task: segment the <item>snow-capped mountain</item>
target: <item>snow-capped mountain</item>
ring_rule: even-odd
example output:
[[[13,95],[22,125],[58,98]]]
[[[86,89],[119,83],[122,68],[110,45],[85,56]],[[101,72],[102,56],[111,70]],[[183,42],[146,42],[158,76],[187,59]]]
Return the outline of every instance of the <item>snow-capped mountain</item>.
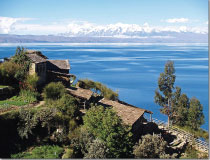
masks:
[[[96,24],[81,22],[83,23],[77,24],[79,23],[72,23],[67,26],[67,27],[68,32],[59,34],[60,35],[70,37],[108,37],[129,38],[175,38],[181,34],[207,34],[207,28],[190,27],[184,26],[172,26],[162,27],[158,26],[152,27],[147,23],[141,26],[136,24],[126,24],[120,23],[105,25],[94,25]]]

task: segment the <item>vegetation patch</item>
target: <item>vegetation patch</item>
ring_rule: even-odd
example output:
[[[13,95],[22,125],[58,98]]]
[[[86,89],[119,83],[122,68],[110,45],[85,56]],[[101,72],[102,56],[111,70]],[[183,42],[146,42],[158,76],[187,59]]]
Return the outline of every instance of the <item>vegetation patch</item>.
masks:
[[[61,158],[61,156],[64,151],[64,149],[63,148],[56,145],[50,146],[52,145],[43,145],[45,146],[41,146],[33,148],[31,151],[21,152],[22,153],[13,154],[12,153],[11,158],[20,159],[20,158],[29,159],[54,159]]]
[[[0,85],[0,89],[3,88],[7,88],[9,86],[4,85]]]
[[[18,96],[14,96],[9,99],[1,101],[0,102],[0,111],[3,110],[7,110],[11,108],[12,107],[17,106],[15,107],[19,106],[18,107],[26,105],[37,101],[37,97],[40,95],[36,92],[33,92],[29,90],[21,90]]]
[[[91,80],[86,79],[82,79],[77,82],[77,86],[81,87],[79,88],[90,89],[94,91],[94,92],[99,94],[104,97],[111,100],[117,100],[119,95],[117,94],[119,93],[115,92],[109,88],[105,85],[99,82],[95,82]]]

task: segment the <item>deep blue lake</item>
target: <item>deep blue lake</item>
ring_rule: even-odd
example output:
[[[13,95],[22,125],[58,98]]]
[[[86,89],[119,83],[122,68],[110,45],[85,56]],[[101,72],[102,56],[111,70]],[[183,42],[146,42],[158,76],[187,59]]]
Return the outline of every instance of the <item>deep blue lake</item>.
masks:
[[[20,45],[29,49],[39,50],[50,59],[69,59],[71,67],[70,73],[75,74],[79,80],[81,78],[86,78],[102,82],[114,90],[118,90],[120,99],[136,106],[150,110],[153,112],[153,117],[157,118],[161,120],[167,121],[167,117],[159,112],[159,107],[154,102],[154,94],[157,84],[159,74],[164,71],[164,66],[167,60],[173,60],[175,65],[176,73],[176,85],[182,88],[182,93],[186,93],[190,99],[194,96],[199,99],[204,108],[205,124],[201,127],[208,130],[209,119],[208,108],[208,44],[85,44],[57,43],[49,44],[45,43],[41,44],[35,44],[28,43],[24,44],[0,44],[0,59],[4,57],[9,57],[15,53],[16,46]]]

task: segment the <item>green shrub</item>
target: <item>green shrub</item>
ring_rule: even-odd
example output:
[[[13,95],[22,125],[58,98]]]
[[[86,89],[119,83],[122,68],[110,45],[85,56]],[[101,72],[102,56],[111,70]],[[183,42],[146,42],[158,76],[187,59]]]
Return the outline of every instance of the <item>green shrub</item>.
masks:
[[[134,148],[133,152],[136,158],[175,158],[176,155],[175,154],[171,156],[165,153],[166,148],[167,146],[167,142],[162,139],[162,138],[157,135],[152,135],[148,134],[144,136],[139,140],[139,143],[134,146]]]
[[[14,84],[18,84],[18,78],[17,80],[16,75],[19,69],[20,71],[21,67],[21,66],[13,62],[9,61],[5,62],[1,64],[0,65],[0,83],[3,84],[8,84],[10,85],[16,83]]]
[[[54,145],[52,146],[48,145],[44,145],[44,146],[35,147],[31,152],[24,152],[16,154],[11,155],[11,158],[18,158],[35,159],[56,159],[61,158],[62,152],[63,154],[64,149],[58,146]]]
[[[66,92],[66,90],[64,86],[61,82],[56,82],[58,83],[54,82],[52,82],[48,84],[44,89],[43,94],[45,99],[48,100],[56,100],[62,97]]]
[[[28,74],[29,69],[31,65],[31,61],[29,57],[26,56],[26,52],[24,48],[23,47],[19,47],[19,45],[16,50],[16,51],[15,55],[11,58],[11,62],[13,62],[19,65],[20,67],[21,65],[20,69],[18,69],[15,75],[15,77],[18,81],[23,82],[25,81],[26,77]]]
[[[27,103],[31,103],[37,101],[37,97],[38,99],[39,94],[40,93],[29,90],[21,90],[18,97],[20,100],[21,101],[23,101]]]
[[[91,89],[95,92],[98,93],[108,99],[113,100],[117,100],[118,98],[118,93],[113,91],[109,88],[103,84],[99,82],[95,82],[91,80],[85,79],[83,80],[79,80],[77,84],[77,86],[78,86],[85,89]]]
[[[34,75],[29,75],[26,77],[26,81],[27,89],[28,89],[32,91],[36,91],[37,89],[37,84],[39,80],[39,76],[38,78],[37,74],[32,74]]]
[[[65,159],[74,158],[73,155],[73,149],[69,148],[67,148],[66,150],[65,148],[65,153],[63,154],[62,159]]]

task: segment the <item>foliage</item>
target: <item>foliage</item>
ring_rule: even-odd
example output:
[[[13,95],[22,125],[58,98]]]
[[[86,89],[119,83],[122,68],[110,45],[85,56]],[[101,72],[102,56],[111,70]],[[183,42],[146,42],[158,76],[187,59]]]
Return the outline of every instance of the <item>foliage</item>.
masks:
[[[173,124],[175,124],[181,126],[185,126],[187,121],[188,112],[189,106],[190,108],[189,99],[186,94],[181,94],[181,88],[177,87],[176,86],[176,91],[173,96],[172,103],[172,117],[171,117]]]
[[[18,96],[14,96],[9,99],[1,101],[0,102],[0,108],[3,109],[8,109],[12,107],[13,106],[23,106],[37,101],[37,97],[40,95],[36,92],[33,92],[29,90],[21,90],[21,91]]]
[[[64,94],[60,99],[55,102],[54,101],[54,106],[58,109],[59,113],[58,111],[58,116],[63,120],[67,120],[69,122],[70,120],[79,116],[79,108],[78,103],[75,98],[71,96],[68,94]]]
[[[17,74],[19,71],[20,69],[21,71],[21,67],[20,65],[15,63],[11,61],[7,61],[1,64],[0,65],[0,83],[3,84],[7,84],[11,85],[14,84],[18,84]]]
[[[86,128],[82,127],[78,127],[74,132],[76,131],[78,133],[77,136],[74,137],[70,136],[72,137],[71,142],[71,146],[72,144],[74,152],[73,154],[75,158],[82,158],[88,153],[88,149],[95,138],[93,134],[89,132]]]
[[[26,80],[25,84],[26,82],[26,88],[32,91],[36,91],[37,90],[37,86],[39,78],[36,73],[32,75],[27,75]]]
[[[33,113],[29,110],[27,110],[21,109],[19,113],[19,116],[20,120],[18,124],[19,127],[17,128],[18,134],[19,134],[21,138],[25,138],[24,137],[28,139],[28,135],[31,134],[32,134],[32,129],[35,128],[35,127],[38,123],[37,117],[33,115],[35,114]]]
[[[66,148],[64,153],[62,157],[62,159],[65,159],[74,158],[73,155],[73,149],[71,148]]]
[[[193,147],[191,147],[193,146],[188,144],[185,151],[185,156],[180,157],[180,158],[185,159],[198,159],[198,151]]]
[[[105,109],[104,108],[103,106],[97,106],[89,109],[83,118],[84,122],[84,127],[92,134],[96,137],[103,141],[109,150],[108,153],[108,157],[111,158],[127,158],[131,156],[132,145],[132,141],[131,137],[132,135],[128,127],[124,126],[122,123],[122,121],[113,110],[109,108]]]
[[[193,130],[197,130],[204,122],[203,107],[200,103],[200,101],[193,97],[190,101],[186,94],[181,94],[181,88],[177,87],[176,86],[176,90],[174,90],[174,85],[176,76],[175,75],[175,71],[174,66],[172,61],[168,61],[165,65],[165,69],[163,74],[162,72],[158,80],[158,88],[155,92],[155,103],[156,103],[163,107],[161,110],[162,113],[167,115],[168,117],[168,124],[170,124],[170,120],[172,120],[172,123],[183,127],[184,126],[190,126]]]
[[[12,100],[19,101],[17,100],[22,101],[23,101],[27,103],[29,103],[36,102],[39,95],[39,94],[40,93],[29,90],[21,90],[18,97],[14,97],[14,100],[12,97]]]
[[[113,91],[109,88],[107,87],[103,84],[99,82],[95,82],[91,80],[85,79],[83,80],[79,80],[77,84],[80,87],[86,89],[92,89],[94,92],[99,93],[106,98],[112,100],[117,100],[118,98],[118,93]]]
[[[60,98],[65,94],[66,90],[64,86],[61,82],[59,82],[55,83],[57,82],[52,82],[48,84],[44,89],[43,94],[45,99],[48,100],[56,100]]]
[[[155,135],[146,134],[148,135],[142,136],[142,137],[139,141],[139,143],[134,146],[134,148],[133,152],[136,158],[166,158],[171,156],[169,154],[168,156],[165,152],[167,144],[167,142],[162,139],[162,138],[157,135],[153,134]]]
[[[104,142],[97,138],[89,145],[88,151],[84,156],[84,158],[90,158],[92,159],[95,158],[93,159],[98,158],[107,158],[108,149],[105,144]]]
[[[172,115],[171,111],[172,105],[172,100],[174,85],[176,76],[175,75],[174,63],[171,61],[167,61],[166,65],[165,63],[165,68],[163,73],[160,73],[160,76],[158,80],[158,89],[156,89],[155,94],[155,103],[156,103],[162,107],[163,107],[161,110],[162,113],[167,115],[168,117],[168,124],[170,124],[170,119]],[[160,93],[161,91],[162,93],[162,94]]]
[[[54,108],[47,108],[45,107],[38,111],[35,111],[35,112],[29,109],[21,109],[19,113],[19,118],[20,120],[18,124],[18,128],[17,129],[19,134],[21,138],[25,138],[28,139],[29,134],[33,134],[32,131],[36,126],[40,123],[42,127],[46,127],[48,130],[49,135],[50,133],[50,129],[51,127],[55,127],[53,122],[56,114],[56,109]]]
[[[77,127],[78,126],[77,121],[80,120],[80,113],[78,104],[77,100],[73,97],[67,94],[64,94],[61,98],[55,101],[49,101],[47,105],[51,108],[55,108],[56,110],[56,118],[57,124],[62,131],[62,135],[57,133],[55,133],[55,137],[61,136],[60,137],[61,142],[62,141],[67,139],[66,138],[68,133],[71,134]]]
[[[19,45],[16,50],[16,51],[15,55],[11,58],[11,62],[13,62],[21,66],[22,67],[18,70],[17,71],[15,75],[15,77],[18,81],[23,82],[25,79],[28,73],[29,69],[31,65],[31,63],[30,58],[26,56],[26,52],[24,48],[23,47],[19,47]]]
[[[195,130],[198,130],[201,125],[204,124],[203,106],[201,105],[199,100],[194,97],[190,99],[190,106],[188,114],[188,122],[187,122],[190,127]]]
[[[0,85],[0,88],[7,88],[9,86],[4,85]]]
[[[54,159],[61,158],[61,156],[64,150],[60,147],[55,145],[51,146],[49,145],[46,145],[42,146],[36,147],[30,152],[24,152],[16,154],[11,155],[12,158],[21,159],[19,158],[34,159]]]
[[[57,110],[54,108],[42,108],[42,109],[37,112],[36,112],[35,116],[39,122],[40,122],[42,127],[46,127],[48,129],[48,133],[50,134],[50,130],[52,127],[56,127],[54,125],[54,118],[56,114]]]

